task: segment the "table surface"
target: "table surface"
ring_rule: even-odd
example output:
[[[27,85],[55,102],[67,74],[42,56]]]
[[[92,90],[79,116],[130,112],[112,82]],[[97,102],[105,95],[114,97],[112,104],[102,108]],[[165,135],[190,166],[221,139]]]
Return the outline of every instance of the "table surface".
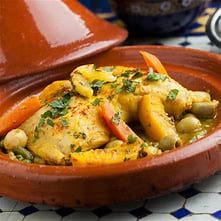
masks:
[[[125,221],[178,221],[214,221],[221,220],[221,172],[197,184],[196,184],[181,192],[171,194],[155,199],[132,202],[128,204],[112,205],[112,206],[89,209],[73,209],[56,207],[52,207],[45,205],[25,203],[15,201],[6,197],[0,197],[0,221],[37,221],[41,220],[48,221],[72,221],[76,220],[87,221],[110,221],[114,220]],[[175,37],[163,38],[129,38],[125,44],[151,44],[170,45],[184,47],[188,47],[197,49],[210,51],[214,53],[221,53],[221,49],[219,49],[213,45],[205,34],[205,23],[211,13],[215,10],[216,4],[207,9],[203,15],[184,33]],[[103,12],[98,15],[104,18],[104,17],[118,23],[119,22],[113,13],[105,13]]]

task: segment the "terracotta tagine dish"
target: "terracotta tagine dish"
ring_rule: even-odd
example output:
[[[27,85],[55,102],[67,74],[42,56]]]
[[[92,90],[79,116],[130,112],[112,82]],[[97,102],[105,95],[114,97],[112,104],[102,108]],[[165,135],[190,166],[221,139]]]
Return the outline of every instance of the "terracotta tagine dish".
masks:
[[[0,54],[0,82],[15,78],[40,72],[90,56],[94,55],[100,52],[119,44],[124,41],[127,35],[127,31],[98,18],[92,13],[75,0],[68,0],[38,1],[32,0],[28,1],[22,0],[16,0],[10,1],[6,0],[2,0],[0,6],[0,25],[1,29]]]
[[[203,138],[192,144],[180,147],[157,156],[128,161],[121,163],[98,166],[88,166],[79,168],[70,166],[57,166],[30,164],[12,160],[4,153],[0,153],[0,195],[7,196],[17,200],[69,207],[89,207],[123,202],[127,202],[144,198],[149,198],[159,196],[170,192],[179,190],[199,181],[221,170],[221,109],[219,104],[217,114],[217,120],[214,129]],[[0,115],[27,96],[38,93],[43,87],[54,80],[67,78],[72,70],[77,66],[84,64],[89,64],[93,63],[97,66],[118,65],[146,68],[143,60],[138,54],[139,51],[147,51],[157,56],[162,62],[172,77],[188,89],[209,91],[214,99],[221,101],[221,56],[205,52],[195,50],[172,47],[152,46],[131,46],[115,48],[92,57],[70,63],[63,66],[33,75],[22,78],[12,80],[0,85]],[[10,75],[1,74],[2,78],[14,77],[19,73],[27,73],[35,68],[44,70],[48,68],[47,61],[40,63],[32,63],[33,59],[30,60],[31,66],[25,66],[22,57],[18,57],[17,62],[23,62],[21,66],[12,68],[12,62],[17,60],[10,60],[5,52],[6,64],[9,64]],[[54,53],[59,57],[65,50],[55,49]],[[42,49],[42,52],[48,53],[47,49]],[[38,53],[31,58],[37,59]],[[55,65],[59,60],[53,59]],[[29,59],[24,55],[26,63]],[[78,4],[73,1],[73,5]],[[0,69],[5,71],[5,67]],[[41,44],[46,45],[45,41]],[[25,48],[23,53],[27,52]],[[50,57],[47,53],[46,57]]]

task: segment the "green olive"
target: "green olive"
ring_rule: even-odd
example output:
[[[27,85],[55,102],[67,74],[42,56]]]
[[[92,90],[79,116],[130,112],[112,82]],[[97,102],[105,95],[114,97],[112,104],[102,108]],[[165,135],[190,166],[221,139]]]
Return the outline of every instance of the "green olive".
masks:
[[[205,102],[193,103],[191,110],[192,114],[193,112],[197,117],[202,118],[213,118],[215,116],[217,107],[219,102],[217,101],[212,101],[210,102]]]
[[[202,91],[190,91],[191,96],[194,103],[203,102],[209,102],[211,99],[211,97],[209,93]]]
[[[183,119],[189,117],[196,117],[194,114],[190,113],[186,114],[183,116]]]
[[[19,129],[14,129],[10,131],[9,131],[5,137],[4,140],[4,145],[5,149],[10,150],[11,150],[17,147],[25,147],[27,143],[28,139],[28,138],[26,134],[23,130]]]
[[[120,140],[114,139],[116,140],[113,140],[109,142],[105,145],[105,148],[111,149],[109,148],[115,148],[120,146],[124,143],[122,142],[124,141]]]
[[[161,140],[159,143],[159,148],[163,150],[163,151],[168,150],[170,150],[181,145],[181,142],[178,136],[170,135],[167,136],[162,139]]]
[[[178,132],[183,133],[190,133],[197,130],[197,129],[201,128],[201,122],[194,116],[188,115],[190,116],[185,117],[177,123],[176,128]]]

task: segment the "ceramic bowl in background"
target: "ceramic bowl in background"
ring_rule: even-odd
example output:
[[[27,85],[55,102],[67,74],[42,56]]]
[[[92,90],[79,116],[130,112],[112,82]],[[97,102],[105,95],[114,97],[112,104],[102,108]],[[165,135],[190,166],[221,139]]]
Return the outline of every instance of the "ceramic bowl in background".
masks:
[[[109,0],[112,7],[119,17],[127,24],[127,28],[129,29],[131,34],[160,34],[160,35],[173,33],[183,29],[193,22],[196,17],[200,15],[208,4],[209,0],[152,0]]]

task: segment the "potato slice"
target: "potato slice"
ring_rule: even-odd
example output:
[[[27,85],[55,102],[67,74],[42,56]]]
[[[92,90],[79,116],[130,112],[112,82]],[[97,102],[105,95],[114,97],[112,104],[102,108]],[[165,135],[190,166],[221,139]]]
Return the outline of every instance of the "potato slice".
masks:
[[[83,152],[77,152],[71,153],[71,157],[73,166],[80,166],[93,165],[110,164],[123,162],[129,160],[133,160],[137,159],[140,148],[141,149],[139,145],[133,144],[131,145],[124,145],[120,147],[108,149],[99,149],[91,150]]]
[[[75,69],[71,74],[72,77],[76,72],[82,74],[83,77],[90,82],[94,81],[95,80],[100,80],[106,82],[112,82],[116,80],[116,78],[117,77],[113,76],[112,72],[108,72],[101,69],[96,69],[95,65],[94,64],[91,64],[87,65],[83,65]]]
[[[41,146],[30,148],[33,152],[49,163],[60,165],[64,165],[65,163],[64,159],[65,157],[63,153],[62,153],[55,147],[49,143],[45,143],[47,144]]]
[[[175,125],[174,124],[168,116],[164,109],[163,103],[159,97],[150,95],[145,95],[141,100],[141,101],[138,108],[138,116],[141,123],[145,130],[146,134],[155,140],[159,142],[167,137],[174,137],[176,141],[175,143],[180,141],[179,137],[176,131]],[[173,148],[172,146],[171,149]]]
[[[89,98],[93,96],[93,89],[91,88],[89,83],[82,75],[75,73],[76,74],[72,75],[71,79],[73,84],[75,88],[74,88],[76,92],[77,92],[81,95],[85,97]]]

